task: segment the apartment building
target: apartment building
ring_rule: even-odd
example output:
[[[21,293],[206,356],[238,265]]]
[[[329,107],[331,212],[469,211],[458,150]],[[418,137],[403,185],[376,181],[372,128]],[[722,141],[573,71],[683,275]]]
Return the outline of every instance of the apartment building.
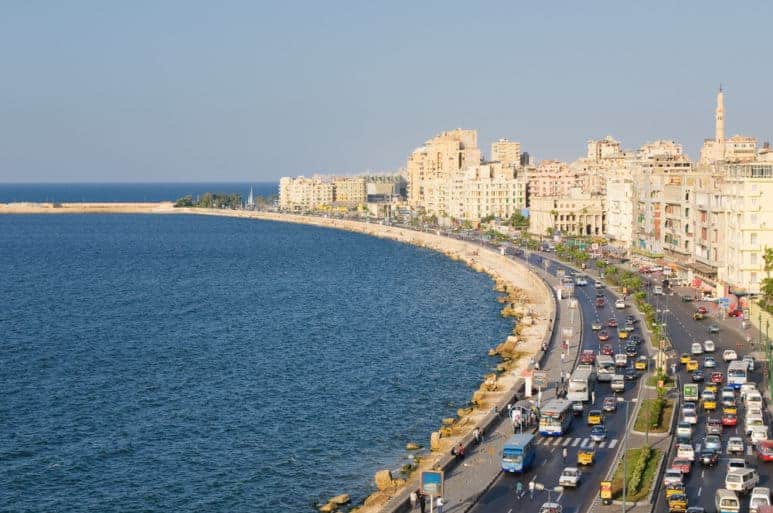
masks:
[[[367,202],[367,186],[365,177],[337,177],[332,180],[334,191],[333,203],[336,205],[351,207],[363,205]]]
[[[491,144],[491,161],[499,162],[506,167],[515,167],[520,166],[521,156],[521,144],[518,142],[510,141],[507,139],[501,139]]]
[[[570,168],[567,163],[555,160],[544,160],[530,173],[529,180],[529,193],[530,197],[550,197],[563,196],[567,195],[570,189],[577,188],[584,188],[585,184],[585,176],[577,171]]]
[[[634,238],[634,224],[636,215],[635,204],[635,193],[634,182],[632,178],[623,176],[615,176],[607,179],[605,184],[606,190],[606,235],[613,243],[622,248],[628,248],[632,245]]]
[[[490,162],[471,167],[449,181],[449,200],[444,212],[453,219],[476,221],[489,216],[493,216],[504,219],[509,217],[526,207],[526,178],[518,176],[517,168],[504,165],[500,162]]]
[[[318,208],[332,205],[334,201],[334,184],[319,177],[306,178],[302,177],[293,178],[289,177],[284,177],[280,179],[279,188],[279,209],[300,211],[317,209]]]

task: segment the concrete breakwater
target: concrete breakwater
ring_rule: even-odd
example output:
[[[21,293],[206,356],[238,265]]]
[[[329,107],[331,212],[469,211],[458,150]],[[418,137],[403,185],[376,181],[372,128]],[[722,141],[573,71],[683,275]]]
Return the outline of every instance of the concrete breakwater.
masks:
[[[368,497],[360,508],[361,512],[394,511],[405,502],[408,492],[418,486],[418,469],[447,468],[452,464],[449,454],[451,448],[459,443],[467,444],[471,432],[476,426],[485,427],[491,420],[491,407],[505,405],[520,384],[522,371],[526,369],[530,358],[539,352],[541,344],[549,334],[552,327],[550,320],[556,318],[551,290],[523,264],[471,243],[441,236],[435,233],[417,232],[403,228],[338,219],[258,212],[199,209],[174,209],[170,203],[144,204],[64,204],[60,205],[24,204],[0,205],[0,212],[22,214],[81,214],[85,213],[150,214],[182,214],[215,215],[297,223],[344,230],[390,239],[442,252],[450,258],[464,262],[478,272],[486,272],[494,279],[496,289],[501,293],[502,315],[518,319],[510,336],[490,351],[490,355],[502,358],[495,372],[486,376],[478,389],[474,391],[469,406],[458,410],[455,416],[439,420],[439,425],[426,442],[422,441],[405,449],[417,456],[415,464],[406,469],[405,473],[398,476],[387,470],[378,471],[375,478],[376,491]],[[332,511],[342,508],[350,499],[345,493],[321,505],[321,511]],[[427,445],[430,449],[428,453],[416,451],[418,445]]]

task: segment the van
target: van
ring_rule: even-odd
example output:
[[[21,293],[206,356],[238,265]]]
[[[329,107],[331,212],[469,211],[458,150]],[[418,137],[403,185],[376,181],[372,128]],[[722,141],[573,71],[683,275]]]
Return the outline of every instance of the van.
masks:
[[[746,408],[750,409],[751,408],[757,408],[762,409],[762,397],[759,391],[751,391],[746,394],[744,399]]]
[[[740,501],[735,492],[725,489],[718,489],[715,493],[715,505],[717,513],[739,513],[740,509]]]
[[[751,427],[749,437],[752,444],[755,445],[760,442],[768,440],[768,429],[766,425],[756,425]]]
[[[743,469],[733,468],[727,472],[725,480],[725,487],[729,490],[744,493],[749,493],[752,489],[756,487],[759,482],[759,476],[756,470],[751,468]]]

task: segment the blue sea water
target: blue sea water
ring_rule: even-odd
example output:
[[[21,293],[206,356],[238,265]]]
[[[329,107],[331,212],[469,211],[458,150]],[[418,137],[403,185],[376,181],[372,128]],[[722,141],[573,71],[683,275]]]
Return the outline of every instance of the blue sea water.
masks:
[[[407,441],[428,442],[428,434],[465,402],[494,363],[485,351],[508,335],[509,323],[500,317],[490,278],[428,250],[342,231],[242,219],[188,216],[98,215],[0,216],[0,334],[0,511],[92,512],[179,511],[211,512],[310,511],[312,503],[346,491],[358,502],[369,493],[374,471],[404,464]]]
[[[172,201],[187,195],[195,197],[206,192],[225,193],[240,193],[246,202],[251,186],[255,196],[272,196],[278,194],[278,182],[260,182],[250,183],[228,182],[196,183],[54,183],[50,184],[0,183],[0,203],[19,202],[143,202]]]

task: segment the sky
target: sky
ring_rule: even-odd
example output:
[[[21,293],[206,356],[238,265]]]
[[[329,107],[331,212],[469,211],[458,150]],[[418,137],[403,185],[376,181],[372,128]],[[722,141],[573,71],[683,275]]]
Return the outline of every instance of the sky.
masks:
[[[135,0],[131,2],[4,0],[0,14],[0,182],[271,181],[286,175],[395,171],[404,165],[411,151],[441,131],[459,127],[476,129],[485,156],[492,141],[504,137],[517,141],[537,160],[554,158],[569,161],[583,156],[587,139],[613,135],[628,149],[656,139],[676,139],[694,159],[704,138],[713,137],[714,98],[720,82],[725,89],[726,133],[756,136],[759,141],[773,140],[773,71],[770,32],[773,2],[585,2],[327,1],[259,1]]]

